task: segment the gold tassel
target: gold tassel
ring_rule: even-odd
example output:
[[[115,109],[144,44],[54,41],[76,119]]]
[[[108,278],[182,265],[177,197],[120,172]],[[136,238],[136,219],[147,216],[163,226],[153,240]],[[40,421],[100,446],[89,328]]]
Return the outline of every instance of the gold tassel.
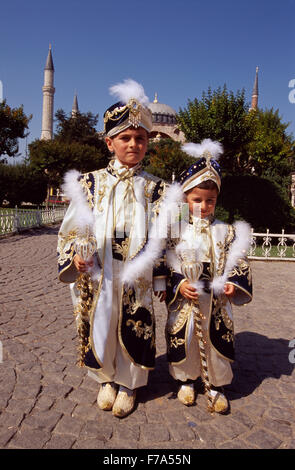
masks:
[[[79,361],[78,363],[80,367],[85,366],[85,356],[90,347],[89,341],[90,329],[90,318],[89,314],[92,306],[93,296],[93,286],[90,274],[88,273],[84,273],[79,276],[76,286],[79,291],[80,291],[79,302],[77,306],[74,311],[74,315],[76,316],[78,336],[79,336],[79,344],[78,348],[79,354]]]

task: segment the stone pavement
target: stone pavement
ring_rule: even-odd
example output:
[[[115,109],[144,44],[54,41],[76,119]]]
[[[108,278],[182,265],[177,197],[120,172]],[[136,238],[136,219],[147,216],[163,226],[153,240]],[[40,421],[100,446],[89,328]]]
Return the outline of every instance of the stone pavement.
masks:
[[[156,369],[150,375],[148,387],[139,390],[137,408],[131,415],[122,420],[98,409],[96,403],[97,385],[87,374],[86,369],[76,367],[77,336],[75,330],[69,288],[57,280],[56,254],[57,227],[47,227],[0,240],[1,269],[0,274],[0,334],[3,356],[0,366],[0,448],[5,449],[271,449],[295,449],[295,376],[290,341],[295,338],[294,317],[295,292],[294,287],[295,262],[252,262],[254,281],[254,301],[245,307],[234,307],[236,340],[236,361],[233,365],[234,377],[232,384],[226,387],[232,410],[226,415],[210,415],[206,410],[205,395],[198,394],[196,407],[184,407],[175,397],[175,384],[169,376],[165,354],[164,327],[166,315],[164,306],[156,301],[157,333],[157,358]]]

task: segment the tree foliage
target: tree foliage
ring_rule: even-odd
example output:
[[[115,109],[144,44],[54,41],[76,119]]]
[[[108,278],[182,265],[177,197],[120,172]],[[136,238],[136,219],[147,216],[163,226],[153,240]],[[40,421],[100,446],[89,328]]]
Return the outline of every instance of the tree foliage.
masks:
[[[0,163],[0,205],[2,205],[4,200],[9,202],[10,207],[19,206],[22,202],[26,202],[39,205],[44,201],[46,196],[47,182],[45,175],[36,174],[32,167],[26,164],[21,164],[11,165]]]
[[[170,139],[162,139],[159,141],[150,142],[146,156],[143,163],[145,170],[168,181],[171,181],[173,173],[177,176],[190,165],[193,163],[194,159],[188,156],[188,155],[181,151],[181,144]]]
[[[226,85],[224,85],[223,89],[219,88],[213,92],[210,87],[206,94],[204,91],[201,99],[188,100],[187,108],[180,109],[177,119],[180,128],[184,133],[187,141],[198,143],[207,138],[221,142],[225,151],[221,159],[222,165],[225,171],[235,174],[241,174],[251,169],[246,150],[247,146],[252,140],[254,130],[253,125],[254,115],[248,112],[249,107],[245,100],[245,90],[239,91],[235,94],[227,90]]]
[[[6,103],[6,99],[5,101],[0,102],[0,157],[5,155],[11,157],[17,155],[19,149],[18,142],[18,138],[24,138],[29,134],[25,132],[28,128],[28,125],[33,115],[26,116],[23,110],[23,105],[18,108],[12,108]],[[3,159],[1,160],[5,162],[7,160]]]
[[[109,160],[109,152],[105,143],[97,134],[95,127],[97,120],[97,116],[93,116],[92,113],[78,113],[75,117],[67,116],[63,110],[57,110],[56,117],[58,121],[56,133],[53,140],[35,140],[29,146],[29,151],[30,155],[29,160],[33,168],[41,173],[46,175],[49,184],[58,187],[61,183],[65,172],[71,169],[75,169],[83,173],[105,167]]]

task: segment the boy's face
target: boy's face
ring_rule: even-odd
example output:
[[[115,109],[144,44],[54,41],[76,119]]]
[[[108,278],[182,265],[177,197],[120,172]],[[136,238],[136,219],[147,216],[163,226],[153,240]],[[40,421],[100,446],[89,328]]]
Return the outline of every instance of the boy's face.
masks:
[[[189,206],[189,212],[198,216],[199,217],[204,218],[214,214],[218,193],[216,189],[203,189],[195,187],[189,191],[186,195],[186,199]]]
[[[116,135],[112,138],[108,137],[107,136],[105,140],[109,150],[115,153],[116,158],[124,165],[131,167],[135,166],[137,163],[141,162],[145,155],[147,149],[148,141],[148,134],[146,130],[140,127],[138,128],[129,128]]]

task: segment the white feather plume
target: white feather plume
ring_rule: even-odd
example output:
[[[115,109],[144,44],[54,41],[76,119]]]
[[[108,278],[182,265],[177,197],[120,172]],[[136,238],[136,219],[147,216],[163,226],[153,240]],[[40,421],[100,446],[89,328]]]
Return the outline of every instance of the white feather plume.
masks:
[[[140,103],[145,106],[149,106],[149,100],[145,93],[143,86],[137,82],[132,79],[125,79],[124,82],[116,84],[109,89],[110,94],[116,97],[120,101],[126,104],[132,98],[136,99]]]
[[[219,156],[223,153],[223,148],[221,143],[216,141],[212,141],[211,139],[204,139],[200,144],[192,143],[187,143],[181,146],[182,151],[195,158],[200,158],[206,151],[210,152],[215,160],[218,160]]]
[[[65,174],[64,178],[64,182],[62,186],[62,190],[64,194],[73,204],[75,208],[75,223],[79,229],[84,230],[88,226],[92,228],[94,223],[94,218],[93,213],[90,208],[87,202],[86,197],[84,193],[81,185],[78,180],[81,175],[77,170],[70,170]]]

